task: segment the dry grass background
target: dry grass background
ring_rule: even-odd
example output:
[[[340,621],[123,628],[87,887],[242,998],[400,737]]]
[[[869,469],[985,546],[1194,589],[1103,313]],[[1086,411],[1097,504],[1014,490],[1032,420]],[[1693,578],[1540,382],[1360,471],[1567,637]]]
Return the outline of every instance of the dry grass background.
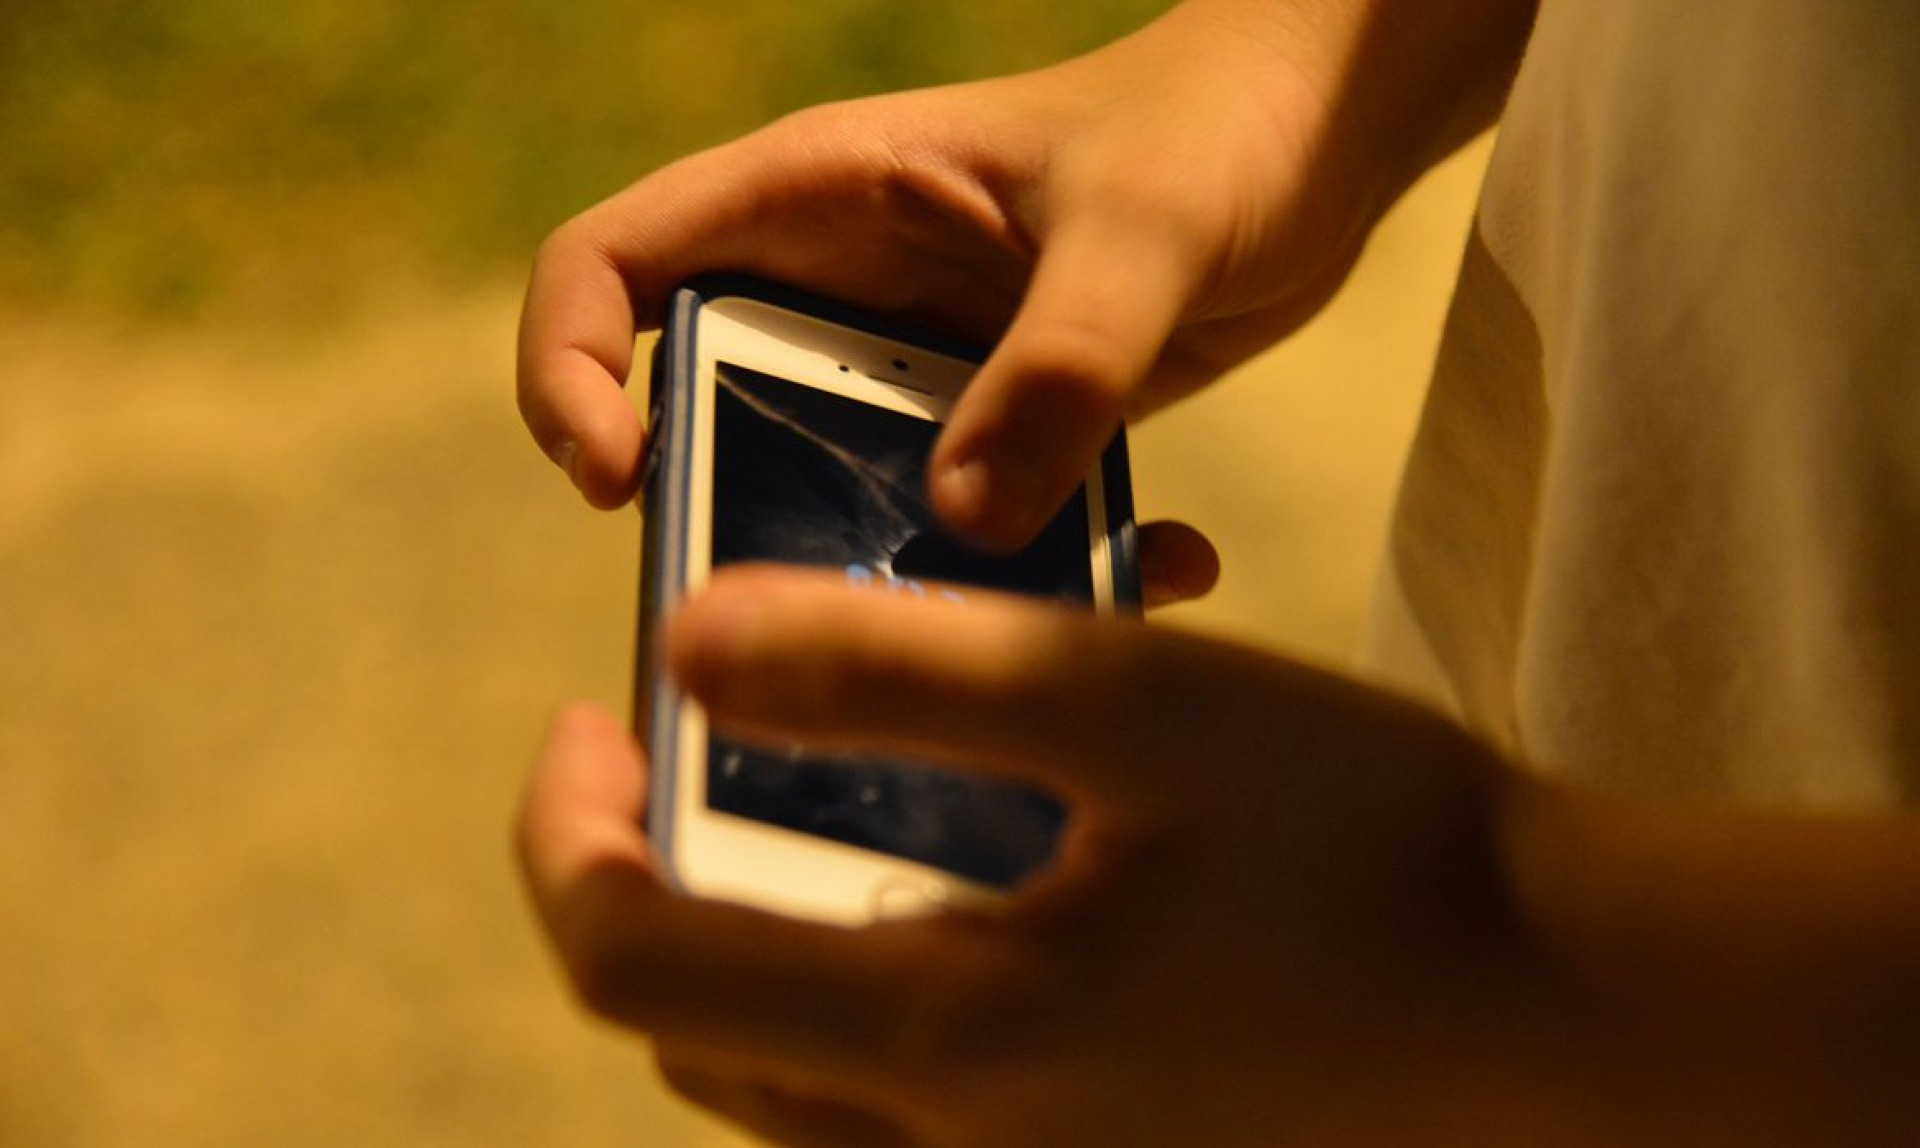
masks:
[[[634,516],[587,511],[524,438],[510,401],[515,259],[501,256],[466,281],[445,271],[326,281],[329,304],[299,319],[249,305],[248,282],[316,283],[262,258],[176,315],[77,288],[0,304],[0,1018],[0,1146],[642,1144],[667,1148],[735,1142],[661,1093],[640,1046],[580,1018],[558,985],[514,885],[506,830],[520,777],[548,712],[576,695],[620,707],[627,691],[637,533]],[[1228,570],[1213,599],[1169,613],[1169,623],[1212,629],[1334,663],[1352,646],[1482,158],[1478,148],[1433,176],[1383,227],[1350,287],[1313,328],[1208,394],[1136,432],[1137,496],[1146,515],[1186,517],[1216,536]]]

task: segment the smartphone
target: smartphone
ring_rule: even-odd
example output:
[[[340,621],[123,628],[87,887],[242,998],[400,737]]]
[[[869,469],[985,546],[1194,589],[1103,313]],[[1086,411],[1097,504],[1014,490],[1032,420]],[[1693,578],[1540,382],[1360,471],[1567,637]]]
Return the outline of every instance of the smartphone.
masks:
[[[769,561],[828,569],[878,592],[964,598],[971,587],[1021,593],[1108,613],[1138,609],[1136,546],[1124,436],[1117,436],[1081,489],[1030,546],[1010,556],[978,551],[941,529],[926,498],[927,460],[940,426],[984,356],[967,343],[782,286],[740,276],[710,276],[677,291],[653,359],[644,499],[642,599],[635,713],[652,761],[646,825],[667,880],[684,892],[847,925],[993,901],[1049,860],[1066,816],[1059,802],[1038,791],[944,772],[918,763],[820,754],[801,746],[769,747],[739,743],[711,731],[703,713],[653,663],[653,632],[673,605],[729,563]]]

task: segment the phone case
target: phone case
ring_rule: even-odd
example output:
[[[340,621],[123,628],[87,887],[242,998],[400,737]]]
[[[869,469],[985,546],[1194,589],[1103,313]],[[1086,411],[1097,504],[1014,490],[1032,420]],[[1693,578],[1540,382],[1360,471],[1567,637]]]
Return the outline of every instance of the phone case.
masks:
[[[696,349],[701,310],[715,299],[736,296],[754,299],[904,344],[977,363],[986,358],[985,348],[911,322],[881,316],[798,289],[735,272],[698,276],[674,292],[651,360],[647,453],[642,470],[643,540],[633,724],[653,763],[673,762],[678,738],[678,708],[668,676],[655,670],[654,648],[658,621],[687,590],[689,472],[673,460],[691,457],[694,422]],[[1140,601],[1137,534],[1134,519],[1126,438],[1122,429],[1109,444],[1101,463],[1115,611],[1137,614]],[[659,859],[672,857],[674,769],[651,769],[646,828]],[[668,864],[662,876],[678,888],[678,879]]]

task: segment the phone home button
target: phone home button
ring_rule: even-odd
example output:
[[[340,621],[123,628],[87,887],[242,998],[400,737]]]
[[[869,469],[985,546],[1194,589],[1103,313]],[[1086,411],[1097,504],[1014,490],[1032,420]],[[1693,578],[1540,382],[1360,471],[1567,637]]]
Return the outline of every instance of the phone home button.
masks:
[[[945,890],[935,882],[899,876],[892,876],[884,879],[875,886],[870,895],[869,906],[872,917],[877,920],[893,920],[925,916],[941,909],[946,901]]]

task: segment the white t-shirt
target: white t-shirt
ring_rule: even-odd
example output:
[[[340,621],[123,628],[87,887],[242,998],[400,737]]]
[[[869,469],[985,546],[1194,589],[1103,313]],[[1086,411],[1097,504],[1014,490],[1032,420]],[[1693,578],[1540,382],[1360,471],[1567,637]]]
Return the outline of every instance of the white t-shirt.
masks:
[[[1391,681],[1425,695],[1539,770],[1600,785],[1807,808],[1876,808],[1920,804],[1920,9],[1903,0],[1546,0],[1499,135],[1417,442],[1409,459],[1369,641],[1369,662]]]

